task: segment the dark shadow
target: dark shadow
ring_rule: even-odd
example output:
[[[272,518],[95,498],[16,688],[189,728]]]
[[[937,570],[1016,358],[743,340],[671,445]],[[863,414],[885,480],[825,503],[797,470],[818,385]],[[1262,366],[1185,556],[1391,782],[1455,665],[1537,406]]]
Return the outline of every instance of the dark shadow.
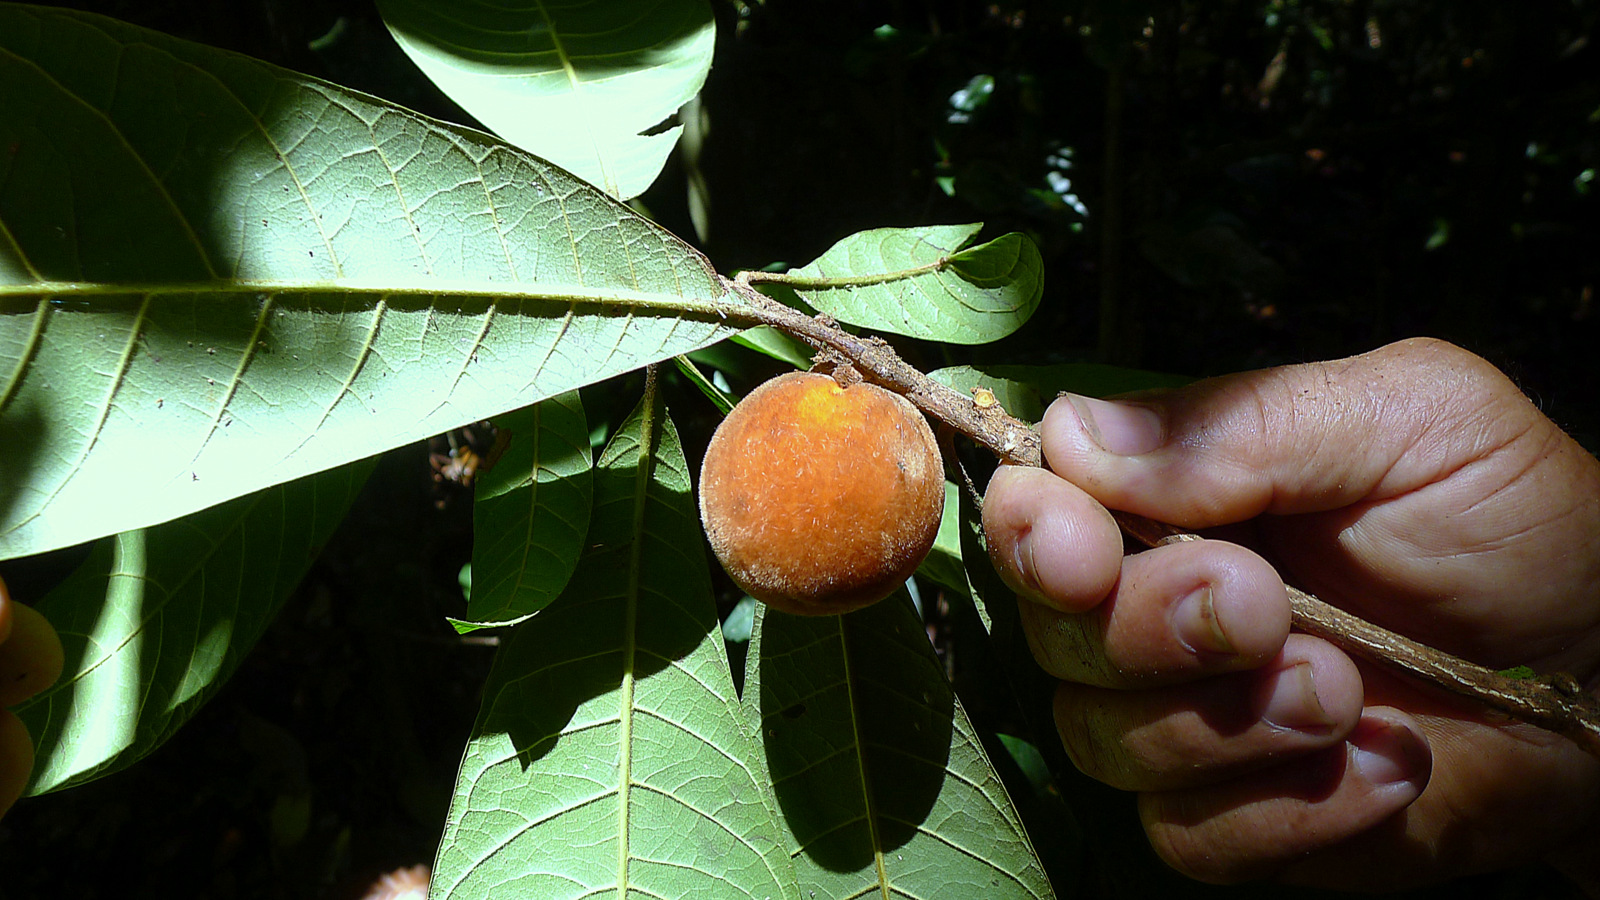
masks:
[[[105,538],[72,552],[88,554],[81,564],[44,597],[29,598],[58,631],[64,651],[64,676],[50,688],[15,708],[39,746],[32,790],[54,790],[83,783],[121,769],[158,749],[220,689],[263,633],[359,493],[372,465],[360,462],[216,505],[185,519],[131,532],[120,539]]]
[[[854,872],[871,865],[875,852],[889,852],[908,843],[927,819],[946,780],[955,698],[914,609],[903,592],[889,600],[842,617],[799,617],[768,610],[762,619],[760,651],[762,735],[776,798],[801,850],[827,870]]]
[[[48,454],[55,429],[50,419],[43,415],[33,402],[13,403],[0,409],[0,460],[0,521],[8,522],[13,521],[14,510],[23,502],[22,488],[35,483],[31,474]],[[21,521],[18,526],[26,528],[26,521]],[[7,315],[6,311],[0,309],[0,316]]]

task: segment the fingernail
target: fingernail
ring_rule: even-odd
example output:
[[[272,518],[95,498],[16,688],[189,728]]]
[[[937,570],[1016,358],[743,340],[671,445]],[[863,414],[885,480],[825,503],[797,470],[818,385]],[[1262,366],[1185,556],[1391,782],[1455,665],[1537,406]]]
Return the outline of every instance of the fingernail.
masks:
[[[1100,448],[1117,455],[1132,456],[1150,452],[1161,445],[1163,434],[1162,420],[1155,411],[1145,406],[1096,399],[1068,393],[1065,398],[1072,404],[1088,434]]]
[[[1428,770],[1429,754],[1421,738],[1404,725],[1373,719],[1363,719],[1349,735],[1350,763],[1370,784],[1385,785],[1415,780]]]
[[[1182,598],[1173,608],[1172,621],[1179,639],[1192,650],[1222,655],[1234,655],[1236,651],[1218,617],[1215,609],[1213,589],[1209,584]]]
[[[1268,724],[1285,730],[1314,731],[1325,729],[1334,724],[1317,696],[1313,675],[1313,666],[1308,662],[1301,662],[1278,672],[1269,687],[1261,719]]]

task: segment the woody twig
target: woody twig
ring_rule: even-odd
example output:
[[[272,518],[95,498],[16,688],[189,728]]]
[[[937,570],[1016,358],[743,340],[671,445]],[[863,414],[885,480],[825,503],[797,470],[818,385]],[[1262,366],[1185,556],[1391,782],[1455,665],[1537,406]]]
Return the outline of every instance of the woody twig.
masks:
[[[1490,669],[1420,643],[1366,621],[1297,588],[1288,587],[1294,629],[1325,639],[1347,652],[1419,680],[1498,713],[1565,736],[1596,757],[1600,757],[1600,702],[1564,672],[1522,677]],[[981,403],[931,379],[899,357],[885,341],[853,335],[822,319],[810,317],[759,293],[747,280],[724,279],[725,286],[741,301],[724,309],[730,320],[773,326],[815,347],[822,353],[848,361],[863,378],[904,395],[928,416],[960,432],[1007,464],[1043,467],[1042,439],[1032,427],[1006,413],[999,405]],[[1112,513],[1125,533],[1147,546],[1202,539],[1199,535],[1128,512]]]

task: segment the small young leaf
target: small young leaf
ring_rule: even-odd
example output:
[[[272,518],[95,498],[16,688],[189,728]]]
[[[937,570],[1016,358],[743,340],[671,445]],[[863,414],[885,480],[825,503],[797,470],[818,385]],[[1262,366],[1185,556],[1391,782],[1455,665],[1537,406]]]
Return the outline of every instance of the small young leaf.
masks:
[[[1043,293],[1042,261],[1037,247],[1024,235],[1012,233],[978,246],[963,249],[982,227],[981,223],[964,225],[874,229],[846,237],[809,265],[788,272],[783,281],[812,306],[844,323],[901,335],[960,344],[978,344],[997,340],[1015,331],[1035,312]]]

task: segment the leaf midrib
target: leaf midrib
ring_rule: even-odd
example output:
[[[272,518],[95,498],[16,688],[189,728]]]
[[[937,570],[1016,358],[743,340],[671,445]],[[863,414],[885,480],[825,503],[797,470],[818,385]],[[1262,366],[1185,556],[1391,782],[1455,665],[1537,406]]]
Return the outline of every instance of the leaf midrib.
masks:
[[[26,284],[0,285],[0,301],[9,299],[64,298],[83,300],[104,297],[228,294],[264,294],[270,296],[301,294],[367,294],[384,297],[458,297],[610,304],[737,317],[743,307],[734,301],[724,301],[728,291],[722,289],[715,298],[696,298],[656,291],[612,287],[509,282],[499,283],[466,279],[430,279],[395,281],[382,279],[354,278],[331,281],[291,280],[249,280],[158,282],[95,282],[45,281]]]

